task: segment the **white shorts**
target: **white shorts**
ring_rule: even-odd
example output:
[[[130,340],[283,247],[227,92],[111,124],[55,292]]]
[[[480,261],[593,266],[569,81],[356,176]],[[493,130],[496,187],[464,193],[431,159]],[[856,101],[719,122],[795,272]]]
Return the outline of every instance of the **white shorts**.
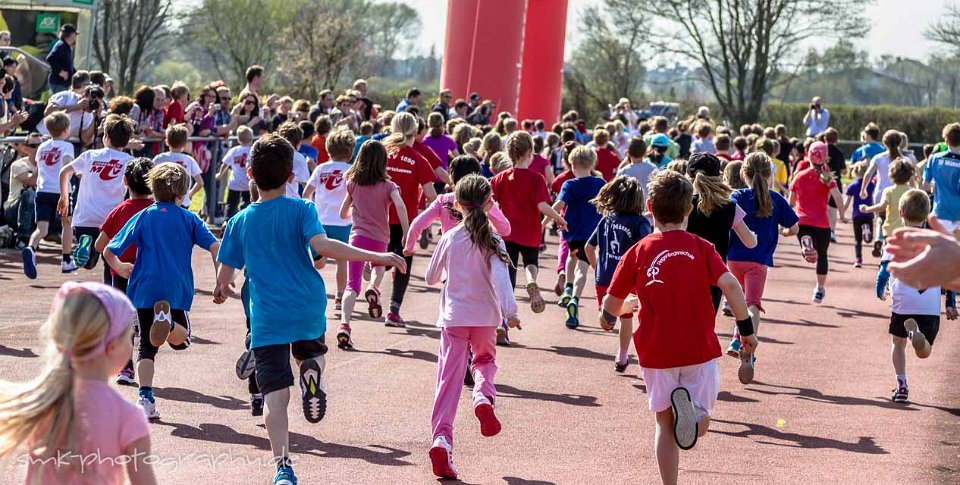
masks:
[[[693,403],[703,408],[709,413],[714,407],[720,387],[719,363],[716,359],[700,364],[676,368],[658,369],[642,368],[642,376],[646,386],[650,410],[656,412],[666,411],[671,408],[671,395],[674,389],[684,386],[689,392]]]
[[[944,227],[947,231],[954,233],[960,228],[960,221],[951,221],[940,219],[940,222]]]

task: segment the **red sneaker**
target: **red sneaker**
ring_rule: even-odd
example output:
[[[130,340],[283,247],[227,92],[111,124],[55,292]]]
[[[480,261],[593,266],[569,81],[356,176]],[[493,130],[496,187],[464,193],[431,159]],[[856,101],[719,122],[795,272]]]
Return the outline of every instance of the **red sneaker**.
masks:
[[[452,447],[444,436],[438,436],[434,441],[433,445],[429,451],[433,472],[437,477],[445,479],[458,479],[458,473],[453,462],[452,453]]]
[[[501,430],[502,426],[495,414],[494,409],[490,401],[485,397],[481,396],[475,400],[474,407],[474,412],[480,423],[481,434],[486,437],[491,437],[497,435]]]

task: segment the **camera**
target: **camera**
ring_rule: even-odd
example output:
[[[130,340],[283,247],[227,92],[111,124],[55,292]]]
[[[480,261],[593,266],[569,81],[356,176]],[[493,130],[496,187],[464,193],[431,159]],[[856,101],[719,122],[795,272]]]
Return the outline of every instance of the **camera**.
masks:
[[[94,98],[90,100],[88,106],[89,106],[89,110],[94,111],[95,111],[101,108],[101,103],[99,99]]]
[[[87,87],[84,94],[88,101],[87,111],[96,111],[102,108],[103,104],[102,100],[105,94],[102,88],[96,85],[92,85]]]
[[[219,103],[215,103],[214,106],[214,110],[217,111],[221,111],[222,107],[223,106]]]

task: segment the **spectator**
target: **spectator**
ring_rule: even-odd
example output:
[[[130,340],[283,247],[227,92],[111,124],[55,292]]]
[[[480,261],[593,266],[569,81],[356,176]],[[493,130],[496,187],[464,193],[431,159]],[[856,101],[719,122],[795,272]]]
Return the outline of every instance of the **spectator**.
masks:
[[[64,111],[70,118],[70,137],[80,137],[82,132],[85,143],[91,143],[93,136],[93,128],[95,124],[94,116],[90,105],[90,101],[86,95],[86,90],[90,83],[89,73],[85,71],[77,71],[71,80],[71,86],[69,90],[57,92],[48,101],[44,116],[48,115],[56,111]],[[46,129],[41,122],[37,128],[41,135],[47,135]]]
[[[243,98],[250,93],[259,98],[259,92],[263,82],[263,67],[258,65],[253,65],[246,70],[245,75],[247,83],[239,95],[239,98]]]
[[[359,97],[354,104],[354,114],[358,121],[360,123],[374,119],[374,105],[373,100],[367,97]]]
[[[270,131],[276,131],[281,124],[291,119],[291,114],[294,104],[294,100],[289,96],[283,96],[279,101],[279,106],[277,114],[272,119]]]
[[[336,126],[344,126],[354,131],[358,127],[357,119],[354,115],[354,102],[348,95],[339,95],[336,100],[336,106],[330,115],[331,122]]]
[[[18,249],[25,247],[33,230],[38,169],[35,157],[41,141],[39,134],[33,133],[27,137],[26,143],[20,144],[17,151],[23,156],[12,163],[10,168],[9,193],[7,200],[3,202],[4,215],[8,225],[16,231]]]
[[[310,109],[309,116],[309,120],[315,124],[317,118],[322,115],[329,115],[333,107],[334,101],[334,96],[331,90],[325,89],[320,93],[318,102]]]
[[[23,109],[23,100],[21,84],[16,74],[16,70],[18,66],[18,61],[11,56],[7,56],[2,60],[4,72],[12,79],[14,86],[8,105],[9,111],[19,111]]]
[[[76,70],[74,66],[74,47],[76,43],[78,32],[76,28],[73,24],[66,23],[61,26],[60,31],[59,38],[45,58],[46,62],[50,65],[50,71],[48,77],[48,83],[53,94],[70,89],[71,80]]]
[[[398,113],[407,111],[409,107],[418,105],[421,95],[421,91],[415,87],[408,90],[406,97],[397,105],[396,112]]]
[[[829,126],[830,118],[830,114],[828,110],[822,106],[822,101],[820,97],[814,97],[806,113],[803,118],[803,122],[807,127],[807,137],[814,137],[824,132]]]
[[[236,118],[239,124],[244,124],[252,129],[255,136],[259,136],[269,131],[270,126],[262,119],[260,115],[261,111],[259,98],[254,94],[250,92],[246,94],[241,94],[237,105],[233,108],[232,116]]]
[[[445,89],[440,92],[438,101],[432,108],[432,112],[436,112],[442,114],[443,116],[444,123],[450,119],[450,109],[451,111],[450,103],[453,98],[452,91]]]
[[[366,80],[362,79],[357,79],[353,84],[353,89],[359,93],[359,98],[364,98],[368,96],[368,84]]]
[[[467,122],[472,125],[479,126],[489,125],[489,118],[495,110],[496,106],[492,101],[486,100],[473,110],[473,111],[467,118]]]
[[[171,89],[171,101],[165,112],[163,124],[165,128],[171,124],[182,124],[185,120],[185,113],[184,109],[189,101],[189,88],[183,83],[178,81],[174,83]]]
[[[4,30],[0,32],[0,47],[9,47],[11,44],[11,32]],[[9,52],[2,50],[0,50],[0,60],[6,60],[9,56]]]
[[[637,114],[632,108],[629,99],[624,97],[625,98],[620,98],[617,104],[613,109],[611,113],[612,118],[621,120],[625,123],[631,134],[636,133],[638,118]],[[666,129],[662,132],[666,134]]]

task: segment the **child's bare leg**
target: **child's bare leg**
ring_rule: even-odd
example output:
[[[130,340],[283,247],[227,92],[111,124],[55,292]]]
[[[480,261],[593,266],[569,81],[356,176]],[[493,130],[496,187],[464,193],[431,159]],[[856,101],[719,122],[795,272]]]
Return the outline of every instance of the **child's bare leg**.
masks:
[[[72,254],[73,237],[72,226],[72,217],[61,217],[62,224],[61,241],[62,254]]]
[[[353,290],[348,288],[343,295],[341,317],[341,324],[349,325],[352,318],[352,313],[354,309],[357,297],[357,295]]]
[[[567,287],[573,284],[577,276],[576,272],[577,264],[577,258],[575,253],[571,250],[567,257],[565,264],[565,273],[568,277],[566,283]]]
[[[906,363],[905,350],[908,339],[892,336],[891,357],[895,372],[899,376],[904,376],[906,373],[905,369]]]
[[[667,409],[656,413],[655,453],[657,458],[659,472],[663,485],[676,485],[678,481],[679,455],[679,448],[676,443],[673,428],[674,417],[671,409]]]
[[[817,276],[817,280],[818,284],[821,288],[825,287],[825,283],[827,278],[827,275],[822,275],[818,274]]]
[[[374,277],[370,285],[375,288],[379,289],[385,274],[385,267],[381,266],[377,266],[373,267]]]
[[[142,358],[137,361],[137,375],[139,379],[139,383],[141,387],[152,387],[152,381],[154,377],[155,367],[153,359],[148,359]]]
[[[620,321],[619,336],[619,352],[618,356],[621,354],[625,361],[632,338],[633,332],[632,318],[626,318],[622,317],[618,320]]]
[[[264,396],[264,401],[266,409],[265,416],[265,425],[267,430],[273,457],[278,461],[288,459],[289,447],[288,420],[287,412],[290,396],[289,388],[285,388],[269,393]]]
[[[574,297],[580,298],[584,289],[587,279],[587,275],[589,266],[588,264],[576,258],[576,274],[574,284]]]
[[[538,267],[533,265],[525,265],[524,268],[528,283],[536,283],[538,275]]]
[[[754,305],[750,305],[748,308],[753,324],[755,336],[759,334],[758,333],[760,322],[760,309]],[[736,337],[739,338],[739,335]]]
[[[32,248],[37,248],[40,242],[43,238],[47,236],[49,227],[49,221],[37,221],[37,226],[35,230],[31,235],[29,242],[29,246]]]
[[[346,290],[347,281],[348,275],[348,262],[346,261],[336,260],[337,268],[336,273],[337,295],[342,296]]]

